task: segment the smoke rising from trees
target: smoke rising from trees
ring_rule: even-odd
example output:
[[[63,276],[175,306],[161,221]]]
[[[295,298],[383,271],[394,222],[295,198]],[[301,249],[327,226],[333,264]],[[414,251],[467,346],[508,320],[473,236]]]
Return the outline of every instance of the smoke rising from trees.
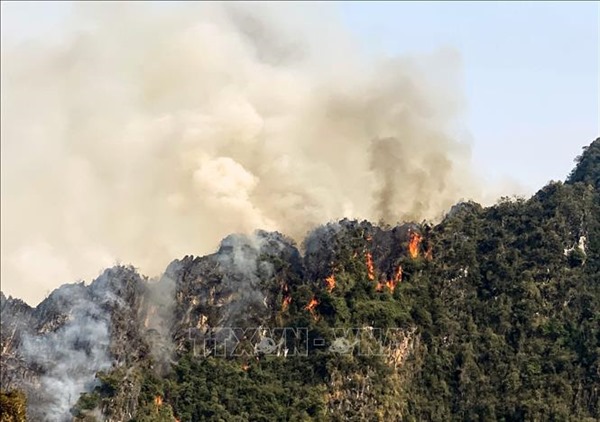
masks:
[[[410,58],[385,58],[364,54],[326,6],[214,4],[172,6],[158,11],[145,4],[81,5],[60,44],[40,43],[3,48],[2,96],[2,289],[36,304],[49,289],[80,278],[90,279],[117,260],[138,266],[143,274],[158,275],[173,257],[212,252],[223,237],[232,232],[247,233],[256,229],[279,230],[300,240],[312,227],[344,217],[387,221],[435,218],[463,197],[479,199],[479,190],[471,176],[468,145],[455,136],[462,112],[459,56],[451,51]]]

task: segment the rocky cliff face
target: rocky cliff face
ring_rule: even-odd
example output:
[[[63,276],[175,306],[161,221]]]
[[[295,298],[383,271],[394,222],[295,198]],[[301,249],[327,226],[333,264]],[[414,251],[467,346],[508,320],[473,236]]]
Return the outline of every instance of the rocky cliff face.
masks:
[[[69,417],[69,409],[83,391],[94,387],[96,371],[106,370],[116,365],[127,365],[143,356],[147,348],[142,340],[143,336],[138,323],[141,310],[141,301],[147,287],[146,283],[132,268],[116,267],[106,271],[88,286],[83,283],[65,285],[53,292],[35,308],[31,308],[16,299],[3,298],[2,309],[2,383],[4,388],[19,387],[25,389],[30,402],[29,415],[32,420],[61,420]]]
[[[25,389],[29,399],[29,415],[32,420],[71,420],[71,409],[82,392],[92,390],[98,383],[95,373],[113,371],[117,368],[127,368],[131,372],[149,362],[158,373],[167,371],[178,353],[188,349],[191,336],[198,345],[210,340],[225,345],[232,330],[219,330],[225,326],[243,330],[252,327],[278,326],[292,293],[302,286],[310,290],[322,289],[327,277],[345,270],[338,265],[349,253],[353,260],[361,263],[371,256],[373,269],[382,280],[392,277],[399,258],[407,254],[410,232],[417,232],[416,226],[403,226],[384,230],[369,223],[344,220],[321,227],[309,234],[303,246],[304,253],[289,239],[278,233],[259,231],[252,236],[232,235],[224,239],[216,253],[202,257],[187,256],[170,264],[159,280],[147,280],[131,267],[115,267],[107,270],[89,285],[83,283],[67,284],[54,291],[34,309],[22,301],[2,295],[2,387]],[[103,413],[110,414],[109,420],[127,420],[135,414],[139,384],[132,374],[128,388],[122,388]]]
[[[384,419],[446,420],[455,419],[558,420],[600,418],[598,355],[600,300],[600,199],[597,182],[599,139],[584,152],[568,183],[551,183],[529,199],[504,199],[489,209],[473,203],[458,203],[435,228],[424,223],[382,227],[367,222],[344,220],[315,228],[299,246],[281,234],[259,231],[251,235],[230,235],[214,254],[202,257],[187,256],[170,264],[159,279],[148,280],[131,267],[113,267],[89,284],[75,283],[59,287],[34,309],[18,299],[0,295],[1,327],[1,387],[23,389],[28,395],[30,420],[169,420],[248,420],[247,408],[267,419],[361,420]],[[270,337],[265,334],[272,327],[308,327],[308,331]],[[297,344],[305,344],[312,354],[305,359],[286,359]],[[375,343],[378,328],[394,327]],[[360,350],[382,347],[376,354],[360,354]],[[361,333],[338,332],[354,327]]]

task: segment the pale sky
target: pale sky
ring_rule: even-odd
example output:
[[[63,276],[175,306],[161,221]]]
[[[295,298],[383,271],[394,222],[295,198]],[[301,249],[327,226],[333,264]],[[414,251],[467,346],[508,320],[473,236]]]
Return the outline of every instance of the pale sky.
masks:
[[[530,189],[536,190],[550,180],[563,180],[573,166],[573,158],[580,153],[581,147],[588,144],[599,135],[599,2],[404,2],[400,3],[382,2],[378,3],[347,3],[339,6],[348,25],[370,46],[391,53],[427,51],[446,45],[458,49],[463,59],[468,111],[467,124],[472,136],[474,162],[489,177],[511,177]]]

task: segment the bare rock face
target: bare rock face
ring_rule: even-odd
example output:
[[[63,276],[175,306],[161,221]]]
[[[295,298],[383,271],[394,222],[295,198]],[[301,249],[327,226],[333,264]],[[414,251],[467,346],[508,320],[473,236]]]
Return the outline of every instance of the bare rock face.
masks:
[[[34,309],[17,299],[1,297],[2,327],[2,387],[25,389],[29,398],[29,417],[33,420],[72,420],[70,409],[82,392],[89,391],[98,384],[95,373],[129,367],[131,385],[126,389],[120,388],[108,408],[101,409],[110,416],[107,420],[121,420],[129,418],[135,413],[139,383],[135,376],[136,365],[151,363],[158,372],[168,370],[176,348],[183,348],[191,330],[207,329],[221,326],[238,327],[266,324],[276,303],[273,294],[291,273],[296,280],[301,280],[302,264],[300,255],[293,242],[278,233],[257,232],[254,236],[233,235],[224,239],[217,253],[201,258],[188,256],[172,262],[159,280],[149,281],[141,276],[131,267],[116,267],[107,270],[89,285],[78,283],[64,285],[57,289]]]
[[[17,352],[18,348],[23,336],[31,332],[35,319],[33,315],[34,309],[21,300],[10,297],[7,298],[3,293],[0,293],[0,318],[1,322],[0,339],[0,357],[1,361],[0,372],[0,384],[4,387],[9,388],[17,383],[22,379],[31,379],[34,375],[33,371],[29,368]]]
[[[137,321],[141,302],[147,288],[144,280],[131,267],[117,267],[107,270],[87,287],[82,283],[68,284],[57,289],[34,309],[17,300],[2,298],[2,383],[5,388],[23,388],[29,397],[29,417],[33,420],[70,420],[70,408],[82,392],[94,387],[96,372],[109,369],[115,365],[132,364],[148,353]]]
[[[292,241],[277,233],[268,233],[260,230],[254,236],[232,235],[223,240],[217,253],[202,258],[186,257],[182,260],[177,260],[170,264],[163,277],[170,280],[176,280],[176,304],[174,334],[179,347],[183,347],[184,340],[192,335],[196,341],[204,341],[205,337],[218,335],[213,329],[221,327],[235,328],[258,327],[269,323],[279,305],[278,293],[291,283],[298,282],[302,279],[302,262],[299,252]],[[224,341],[217,337],[215,341]]]
[[[289,304],[291,292],[302,285],[314,290],[327,276],[338,271],[341,260],[363,267],[367,254],[372,261],[370,270],[384,281],[398,272],[398,260],[407,254],[411,233],[418,233],[415,225],[407,225],[385,229],[363,222],[344,220],[317,228],[307,236],[301,253],[293,241],[278,233],[258,231],[252,235],[231,235],[224,239],[216,253],[202,257],[187,256],[171,263],[158,280],[147,280],[132,267],[118,266],[107,270],[89,285],[82,283],[66,284],[57,289],[34,309],[18,299],[1,297],[2,327],[2,385],[6,388],[22,388],[29,397],[29,417],[33,420],[72,420],[72,408],[82,393],[91,391],[100,383],[96,374],[121,373],[121,385],[116,385],[110,399],[90,412],[110,421],[127,420],[135,415],[140,389],[140,369],[150,367],[159,374],[168,372],[177,354],[192,347],[190,340],[201,343],[213,341],[226,345],[232,332],[221,328],[238,329],[279,326],[282,308]],[[420,242],[416,247],[419,254],[426,253]]]

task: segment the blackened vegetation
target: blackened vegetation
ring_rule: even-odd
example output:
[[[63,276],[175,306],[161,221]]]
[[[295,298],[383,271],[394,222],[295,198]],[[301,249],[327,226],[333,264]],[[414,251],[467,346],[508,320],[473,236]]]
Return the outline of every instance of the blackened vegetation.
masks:
[[[31,387],[48,369],[22,352],[23,338],[68,330],[73,297],[89,299],[103,309],[91,317],[109,316],[111,367],[102,369],[70,412],[79,419],[154,421],[233,420],[576,420],[600,420],[600,193],[598,189],[600,139],[586,148],[566,183],[552,182],[528,200],[504,198],[488,209],[468,201],[455,205],[439,225],[407,224],[389,228],[351,220],[324,225],[309,233],[300,248],[279,233],[258,232],[253,236],[233,235],[224,240],[217,253],[204,257],[187,256],[170,264],[161,280],[150,284],[130,268],[114,268],[88,287],[78,284],[60,288],[34,310],[16,299],[2,297],[2,388]],[[283,350],[292,346],[285,337],[276,353],[238,356],[197,353],[206,338],[220,340],[218,326],[252,327],[308,327],[308,356],[286,356]],[[384,353],[377,355],[356,352],[377,348],[372,338],[349,337],[355,348],[348,354],[332,352],[338,331],[353,327],[363,330],[397,328],[392,334],[378,338]],[[77,336],[71,348],[91,354],[95,344]],[[402,268],[401,280],[394,289],[376,287],[396,274]],[[224,339],[241,344],[245,351],[253,349],[242,335]],[[410,240],[415,238],[416,258],[409,253]],[[335,276],[334,288],[325,278]]]

